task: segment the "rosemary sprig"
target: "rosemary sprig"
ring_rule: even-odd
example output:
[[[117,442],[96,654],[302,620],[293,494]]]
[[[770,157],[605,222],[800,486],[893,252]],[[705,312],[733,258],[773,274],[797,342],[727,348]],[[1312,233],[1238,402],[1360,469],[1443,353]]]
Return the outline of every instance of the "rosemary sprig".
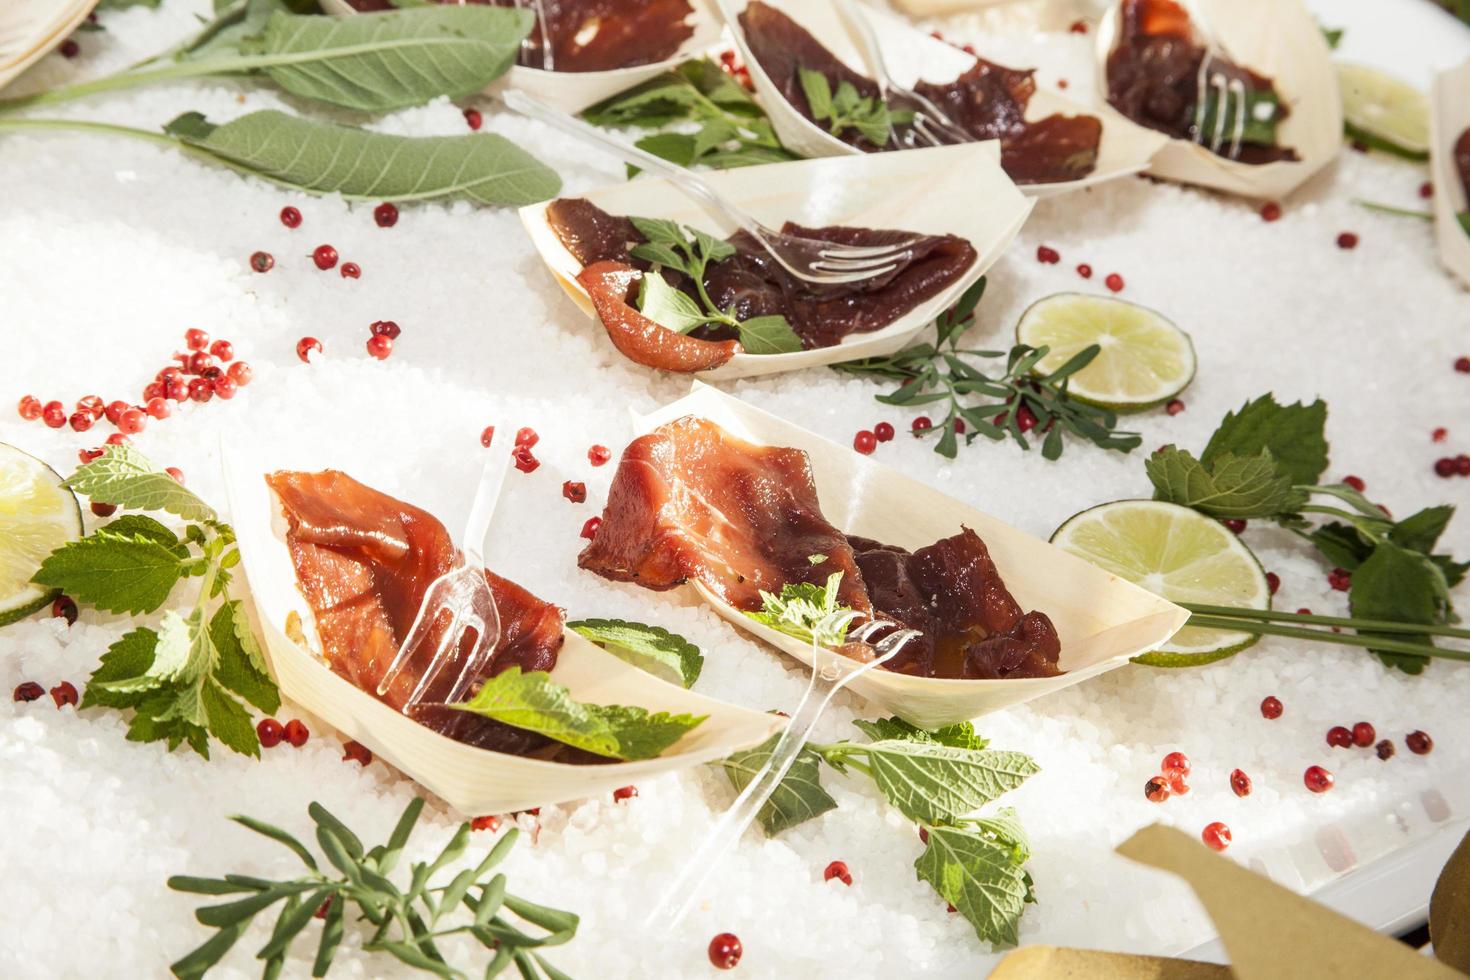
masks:
[[[339,876],[325,874],[310,851],[285,830],[243,815],[233,820],[288,847],[309,869],[298,878],[278,882],[234,873],[217,879],[175,875],[166,883],[171,890],[196,894],[246,896],[196,910],[196,920],[217,930],[214,936],[170,967],[180,980],[203,977],[243,935],[254,916],[279,902],[284,902],[269,941],[257,952],[266,978],[278,976],[294,939],[322,912],[323,922],[312,977],[326,976],[343,936],[348,902],[357,905],[358,917],[375,927],[361,947],[366,951],[387,953],[408,966],[451,980],[468,976],[446,961],[435,940],[467,933],[492,952],[481,974],[488,980],[513,964],[526,980],[570,980],[540,955],[539,948],[563,944],[574,936],[580,920],[575,914],[538,905],[506,893],[505,874],[487,875],[512,849],[519,832],[511,828],[476,867],[459,871],[446,885],[430,886],[431,878],[464,856],[472,827],[463,823],[433,863],[414,863],[406,892],[389,880],[424,805],[417,797],[406,808],[386,843],[365,851],[357,836],[319,803],[309,805],[319,847]],[[506,910],[545,932],[533,936],[505,920]],[[453,925],[446,922],[462,905],[471,914]]]
[[[1127,453],[1141,444],[1140,434],[1116,430],[1117,416],[1111,411],[1076,400],[1068,391],[1068,379],[1089,364],[1100,353],[1097,344],[1083,349],[1054,371],[1035,375],[1035,367],[1050,351],[1018,343],[1008,352],[970,349],[958,346],[959,337],[974,323],[974,311],[985,290],[984,277],[962,295],[957,304],[935,320],[936,340],[908,347],[896,354],[836,364],[834,368],[845,372],[899,380],[899,388],[875,398],[884,404],[906,406],[944,403],[947,414],[928,429],[915,430],[915,436],[938,435],[935,451],[951,459],[957,455],[959,422],[963,422],[966,445],[980,435],[998,441],[1009,435],[1023,450],[1032,448],[1025,434],[1033,429],[1040,434],[1042,454],[1048,461],[1058,459],[1064,450],[1063,431],[1081,437],[1102,448]],[[965,359],[1005,359],[1005,372],[997,377],[983,372]]]

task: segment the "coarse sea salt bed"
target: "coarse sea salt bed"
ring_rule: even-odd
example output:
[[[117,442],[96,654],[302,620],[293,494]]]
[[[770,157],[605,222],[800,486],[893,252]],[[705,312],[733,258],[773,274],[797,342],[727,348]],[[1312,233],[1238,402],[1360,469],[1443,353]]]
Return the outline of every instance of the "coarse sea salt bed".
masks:
[[[698,690],[753,708],[792,708],[805,676],[686,598],[611,584],[575,569],[581,523],[599,510],[615,467],[590,468],[588,446],[626,444],[629,409],[646,410],[681,395],[688,381],[658,377],[625,361],[549,279],[511,211],[429,204],[404,207],[396,228],[377,229],[369,206],[297,195],[125,139],[5,136],[0,147],[9,205],[0,215],[0,400],[134,396],[195,325],[232,341],[257,377],[232,403],[188,404],[136,440],[160,464],[180,466],[204,498],[223,503],[222,451],[319,448],[369,482],[430,509],[458,528],[478,473],[480,429],[535,427],[539,470],[510,474],[488,543],[489,564],[580,617],[617,616],[657,622],[697,642],[709,657]],[[996,746],[1033,754],[1043,771],[1010,797],[1033,838],[1037,903],[1021,920],[1022,941],[1170,954],[1211,935],[1203,912],[1182,883],[1114,856],[1111,848],[1147,822],[1165,821],[1193,834],[1215,819],[1232,827],[1230,856],[1304,889],[1465,816],[1470,668],[1437,662],[1421,678],[1388,671],[1361,652],[1271,640],[1219,665],[1184,672],[1128,667],[978,723]],[[1126,277],[1125,297],[1161,310],[1192,334],[1201,368],[1176,418],[1157,411],[1130,419],[1147,449],[1169,442],[1199,448],[1224,412],[1261,393],[1330,402],[1331,478],[1356,473],[1396,513],[1467,498],[1465,483],[1434,478],[1432,459],[1470,449],[1470,380],[1449,368],[1470,346],[1470,301],[1437,267],[1428,226],[1354,208],[1355,196],[1415,207],[1423,168],[1347,152],[1266,224],[1249,203],[1135,179],[1043,203],[992,274],[971,346],[1005,347],[1026,305],[1061,289],[1098,293],[1109,271]],[[259,763],[218,748],[213,761],[123,740],[127,720],[114,710],[58,711],[46,697],[28,705],[0,699],[0,905],[5,908],[0,974],[7,977],[152,976],[210,935],[190,914],[200,901],[165,889],[169,874],[295,875],[289,853],[224,819],[243,812],[307,835],[306,804],[318,799],[371,841],[384,838],[416,786],[383,763],[344,763],[340,739],[312,717],[306,747],[269,749]],[[721,774],[707,767],[641,783],[637,799],[546,807],[506,864],[512,892],[582,915],[577,938],[550,957],[578,978],[712,976],[704,947],[718,931],[742,937],[741,976],[976,976],[996,958],[912,871],[921,846],[911,827],[859,780],[827,777],[841,808],[771,841],[752,831],[718,868],[704,901],[677,930],[645,932],[640,920],[733,794]],[[879,459],[1043,537],[1074,512],[1111,499],[1149,495],[1141,460],[1073,443],[1059,463],[982,439],[950,463],[904,435],[878,449]],[[905,431],[913,414],[874,403],[879,387],[822,369],[729,386],[733,393],[842,442],[884,418]],[[25,681],[82,683],[127,622],[85,611],[75,627],[39,618],[0,631],[0,691]],[[119,68],[187,34],[207,0],[107,14],[105,33],[80,34],[80,59],[47,58],[14,92]],[[191,81],[54,109],[149,128],[193,108],[219,120],[264,107],[298,108],[263,83]],[[1320,561],[1283,532],[1251,527],[1245,539],[1283,583],[1277,607],[1346,612]],[[620,165],[483,102],[487,128],[522,142],[562,172],[568,193],[622,178]],[[23,423],[9,408],[0,414],[0,437],[67,471],[101,437]],[[370,123],[385,131],[427,135],[463,132],[460,109],[443,101]],[[1365,718],[1400,746],[1394,759],[1325,747],[1325,728]],[[1193,759],[1192,793],[1157,806],[1141,793],[1165,753],[1178,749]],[[396,976],[405,968],[360,951],[361,932],[351,929],[332,976]],[[431,800],[409,856],[429,857],[464,817]],[[213,976],[253,977],[269,923],[259,921]],[[870,709],[844,694],[822,722],[821,739],[844,738]],[[324,241],[363,268],[358,282],[316,270],[307,254]],[[386,363],[365,354],[369,322],[395,319],[404,332]],[[1330,794],[1308,794],[1300,773],[1318,762],[1337,774]],[[1401,737],[1419,727],[1436,737],[1431,756],[1408,754]],[[308,367],[293,354],[301,335],[321,337],[326,353]],[[1445,536],[1448,550],[1470,554],[1470,522],[1462,517]],[[286,976],[308,975],[314,929],[288,961]],[[559,495],[564,479],[586,480],[589,502],[574,506]],[[1227,774],[1239,766],[1255,780],[1248,799],[1232,795]],[[821,881],[833,858],[853,869],[853,887]],[[1286,703],[1281,720],[1263,721],[1257,705],[1269,693]],[[269,275],[251,273],[246,258],[260,248],[277,258]],[[288,203],[303,211],[302,227],[288,231],[276,215]],[[451,961],[482,963],[468,947],[449,942]],[[1042,242],[1061,251],[1060,265],[1035,261]],[[1362,236],[1352,252],[1333,245],[1343,229]],[[494,841],[477,832],[472,857]]]

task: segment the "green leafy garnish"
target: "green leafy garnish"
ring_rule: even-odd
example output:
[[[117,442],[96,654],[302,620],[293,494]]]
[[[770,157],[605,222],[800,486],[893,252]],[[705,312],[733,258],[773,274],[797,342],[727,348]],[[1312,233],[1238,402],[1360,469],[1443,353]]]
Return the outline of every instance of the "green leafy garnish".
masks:
[[[1005,807],[980,816],[977,812],[1039,771],[1033,760],[1021,753],[990,751],[968,722],[928,732],[897,718],[853,723],[876,741],[808,744],[757,816],[767,835],[772,837],[838,806],[820,783],[822,763],[843,774],[855,771],[868,776],[887,802],[925,829],[928,845],[914,865],[919,879],[927,881],[973,925],[979,938],[994,944],[1014,944],[1017,940],[1017,924],[1026,904],[1035,900],[1024,864],[1029,857],[1029,843],[1014,811]],[[738,793],[761,768],[777,741],[774,737],[761,746],[732,756],[724,762],[725,772]]]
[[[654,264],[656,268],[642,277],[638,302],[641,313],[670,330],[685,334],[707,323],[735,329],[744,349],[750,354],[771,354],[795,352],[803,349],[802,342],[783,315],[757,317],[742,321],[736,318],[734,305],[722,311],[710,297],[705,286],[705,275],[708,265],[735,256],[735,247],[698,229],[686,228],[668,220],[631,217],[630,221],[645,240],[630,251],[632,256]],[[660,273],[661,268],[686,276],[697,293],[698,300],[670,285]]]
[[[726,168],[785,161],[798,158],[781,146],[767,117],[745,89],[709,58],[687,61],[671,71],[613,97],[585,111],[584,118],[596,125],[661,130],[677,127],[677,131],[657,132],[637,140],[638,147],[680,165]]]
[[[1224,95],[1225,110],[1223,120],[1217,120],[1221,97],[1217,89],[1211,87],[1207,93],[1199,123],[1199,131],[1208,140],[1219,132],[1226,147],[1235,140],[1238,112],[1244,112],[1240,139],[1241,143],[1268,146],[1277,146],[1277,127],[1285,115],[1276,92],[1266,89],[1254,89],[1247,86],[1242,99],[1231,93]]]
[[[982,435],[995,441],[1010,437],[1023,449],[1031,449],[1021,421],[1024,415],[1040,437],[1043,458],[1055,461],[1064,451],[1063,432],[1070,433],[1105,449],[1128,453],[1142,442],[1139,434],[1117,430],[1117,414],[1071,397],[1067,380],[1093,360],[1101,350],[1096,344],[1083,349],[1052,373],[1036,377],[1031,371],[1050,349],[1017,345],[1007,352],[959,348],[959,337],[975,322],[974,311],[985,291],[984,277],[964,292],[958,302],[935,321],[936,342],[916,344],[893,355],[833,364],[835,370],[898,381],[897,389],[875,397],[884,404],[915,407],[944,402],[948,411],[929,428],[914,431],[920,437],[937,437],[935,451],[948,458],[956,458],[958,447],[957,425],[964,424],[966,445]],[[967,359],[1005,359],[1006,369],[998,378],[983,372]]]
[[[699,677],[704,660],[699,648],[684,638],[660,627],[616,619],[593,619],[566,623],[567,627],[623,659],[652,672],[670,674],[686,688],[692,687]]]
[[[838,595],[843,572],[832,572],[823,586],[810,583],[786,583],[778,596],[760,589],[762,607],[760,611],[744,612],[746,616],[759,623],[808,643],[834,647],[845,642],[848,618],[838,614],[852,611],[838,602]]]
[[[450,707],[484,716],[511,726],[539,733],[551,739],[602,756],[626,760],[655,758],[708,717],[662,712],[653,713],[639,707],[587,704],[574,701],[566,687],[552,681],[546,672],[523,673],[519,667],[512,667],[486,680],[471,701]]]
[[[385,953],[407,966],[450,980],[461,980],[469,974],[447,961],[435,941],[469,933],[490,953],[485,969],[476,966],[473,975],[494,978],[513,965],[525,980],[569,980],[541,956],[540,949],[570,942],[579,926],[579,917],[507,894],[505,873],[490,874],[514,846],[520,831],[511,828],[476,866],[462,869],[446,882],[431,885],[437,875],[452,870],[468,850],[472,826],[462,823],[434,861],[412,863],[409,884],[400,888],[391,879],[425,803],[416,796],[407,806],[387,841],[368,850],[350,829],[318,802],[309,805],[318,844],[330,867],[324,867],[301,841],[279,827],[245,816],[232,817],[238,823],[289,848],[306,866],[300,877],[278,881],[231,873],[220,878],[173,876],[166,882],[171,891],[232,898],[196,910],[196,920],[217,930],[210,939],[169,967],[178,980],[197,980],[221,960],[248,929],[255,916],[280,903],[280,911],[268,942],[257,953],[266,979],[278,976],[294,942],[321,912],[323,921],[311,976],[327,975],[350,923],[367,923],[360,948],[371,953]],[[527,925],[540,930],[540,936],[525,932]]]
[[[1145,461],[1146,470],[1156,489],[1155,498],[1191,507],[1209,516],[1224,519],[1268,518],[1294,509],[1306,499],[1294,486],[1290,477],[1281,472],[1268,449],[1255,456],[1242,458],[1229,453],[1220,455],[1213,466],[1207,466],[1188,452],[1170,445],[1163,448]]]
[[[1319,25],[1319,28],[1330,50],[1335,50],[1340,44],[1341,40],[1345,33],[1345,29],[1341,28],[1329,28]]]
[[[840,81],[834,94],[826,74],[804,68],[798,68],[798,78],[813,118],[820,123],[825,123],[829,132],[839,138],[849,131],[856,131],[862,138],[879,147],[885,146],[892,140],[894,127],[912,121],[914,114],[911,110],[893,110],[879,97],[863,97],[854,85],[846,80]]]
[[[62,546],[46,558],[32,580],[64,591],[77,601],[114,613],[143,614],[161,609],[182,579],[200,577],[198,596],[188,612],[166,611],[157,629],[135,627],[110,647],[86,686],[81,705],[134,710],[127,737],[134,741],[167,741],[171,751],[183,742],[208,759],[210,735],[238,753],[259,757],[259,742],[244,701],[269,714],[278,709],[281,699],[239,603],[228,596],[231,570],[239,561],[233,529],[217,520],[213,509],[134,449],[119,445],[79,468],[66,484],[99,503],[164,511],[193,520],[181,537],[160,522],[141,514],[127,514],[85,537]]]
[[[1265,451],[1270,453],[1280,471],[1299,484],[1311,484],[1317,481],[1328,465],[1328,448],[1324,432],[1327,412],[1327,405],[1319,399],[1309,405],[1298,403],[1283,406],[1277,403],[1272,395],[1267,394],[1226,415],[1201,454],[1201,460],[1208,466],[1227,454],[1248,458]]]

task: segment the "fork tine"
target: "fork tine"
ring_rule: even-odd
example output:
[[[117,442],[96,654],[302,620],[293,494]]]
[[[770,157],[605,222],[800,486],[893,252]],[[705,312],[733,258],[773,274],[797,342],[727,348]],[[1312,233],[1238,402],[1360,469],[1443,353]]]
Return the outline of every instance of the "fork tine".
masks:
[[[878,246],[855,246],[832,243],[832,247],[822,249],[819,254],[823,258],[850,258],[854,259],[866,257],[883,256],[889,256],[909,249],[918,241],[917,237],[912,237],[902,242]]]
[[[442,672],[457,650],[464,635],[464,608],[462,602],[457,602],[453,605],[440,606],[440,610],[448,609],[451,615],[451,619],[443,634],[430,662],[421,675],[419,680],[408,699],[409,704],[418,703],[429,686]]]
[[[461,635],[470,630],[475,631],[476,639],[470,656],[466,657],[460,673],[446,699],[449,703],[457,703],[464,700],[471,682],[482,673],[494,651],[494,645],[486,642],[486,623],[480,616],[468,611],[465,615]]]
[[[440,586],[454,572],[450,572],[431,583],[407,636],[401,644],[393,660],[377,685],[376,692],[379,697],[384,696],[406,665],[413,652],[425,642],[443,607],[440,603],[431,601]]]

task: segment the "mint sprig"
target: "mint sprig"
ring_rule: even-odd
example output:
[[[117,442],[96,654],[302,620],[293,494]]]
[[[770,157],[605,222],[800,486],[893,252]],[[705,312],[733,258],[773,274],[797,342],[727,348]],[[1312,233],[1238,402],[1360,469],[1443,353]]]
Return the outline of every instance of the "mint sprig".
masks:
[[[536,732],[554,740],[605,757],[626,760],[655,758],[689,732],[708,717],[650,711],[641,707],[589,704],[573,700],[567,687],[553,682],[545,671],[523,673],[519,667],[512,667],[486,680],[470,702],[449,706],[486,717],[514,727]]]
[[[839,603],[838,596],[843,572],[832,572],[823,586],[810,583],[785,583],[778,595],[761,590],[762,609],[743,613],[749,618],[770,628],[803,641],[829,647],[839,646],[846,640],[847,618],[839,614],[852,611]]]
[[[710,324],[728,327],[738,334],[742,347],[750,354],[771,354],[795,352],[804,349],[801,340],[784,316],[776,315],[758,317],[743,321],[736,317],[734,305],[722,310],[711,298],[705,285],[706,270],[711,264],[733,257],[736,252],[735,247],[698,229],[685,228],[669,220],[631,217],[630,221],[646,241],[631,249],[631,256],[653,263],[656,268],[642,277],[638,302],[640,312],[666,328],[682,333]],[[697,299],[669,285],[659,272],[662,267],[687,276],[696,291]]]
[[[704,661],[699,648],[684,638],[661,627],[617,619],[592,619],[566,623],[567,627],[619,657],[653,673],[671,676],[686,688],[692,687],[699,677]]]
[[[1021,753],[990,750],[968,722],[928,732],[897,718],[853,723],[876,741],[808,744],[757,816],[767,835],[771,837],[838,807],[820,782],[822,764],[844,774],[855,771],[868,776],[885,800],[924,829],[928,845],[915,864],[916,872],[972,924],[978,937],[993,944],[1015,944],[1018,923],[1026,903],[1036,901],[1024,866],[1029,857],[1029,845],[1014,809],[1000,808],[981,815],[978,811],[1040,771],[1033,760]],[[777,741],[774,737],[761,746],[726,758],[723,769],[738,793],[760,769]]]
[[[232,527],[218,521],[214,509],[137,451],[123,446],[107,448],[102,456],[79,468],[66,484],[96,502],[161,511],[198,521],[187,525],[182,537],[160,522],[143,514],[126,514],[85,537],[62,546],[45,559],[32,581],[63,590],[78,602],[116,613],[149,614],[163,607],[183,579],[199,577],[198,593],[185,613],[170,608],[155,629],[139,625],[110,646],[85,688],[81,708],[102,707],[134,711],[127,738],[139,742],[166,741],[171,751],[184,743],[208,759],[210,737],[241,754],[259,757],[259,741],[244,702],[273,714],[281,700],[239,602],[228,597],[231,570],[240,560]]]
[[[912,110],[893,110],[880,98],[862,96],[854,85],[846,80],[840,81],[834,94],[829,79],[823,73],[805,68],[798,68],[798,79],[815,121],[825,124],[832,136],[840,137],[852,130],[870,143],[880,147],[886,146],[893,137],[893,127],[911,122],[915,116]]]

